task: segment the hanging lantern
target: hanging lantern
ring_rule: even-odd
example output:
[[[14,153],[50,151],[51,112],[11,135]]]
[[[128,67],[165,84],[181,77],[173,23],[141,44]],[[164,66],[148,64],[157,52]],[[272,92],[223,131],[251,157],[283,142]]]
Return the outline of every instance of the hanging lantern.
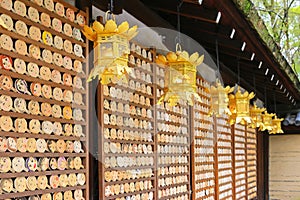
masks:
[[[221,84],[219,79],[217,79],[216,84],[211,86],[210,88],[211,100],[211,105],[209,114],[218,116],[224,114],[231,114],[231,113],[228,107],[229,101],[228,94],[232,92],[233,92],[234,88],[229,86],[228,86],[224,88]]]
[[[98,76],[99,80],[101,79],[101,84],[107,84],[115,80],[116,81],[121,80],[127,83],[128,79],[128,75],[132,73],[131,68],[127,65],[128,59],[128,54],[130,53],[129,42],[137,33],[137,26],[134,26],[129,29],[129,25],[127,21],[123,21],[118,27],[112,14],[112,19],[107,20],[108,16],[108,12],[107,11],[105,18],[106,23],[102,25],[99,21],[95,21],[91,27],[85,25],[82,31],[86,38],[94,42],[94,67],[91,71],[88,80],[89,82],[93,79]]]
[[[273,125],[272,118],[276,115],[273,113],[269,113],[266,111],[265,111],[262,116],[262,123],[263,121],[261,128],[260,126],[259,131],[263,131],[267,130],[271,131],[273,127]]]
[[[272,120],[272,130],[268,133],[273,134],[280,133],[284,133],[282,129],[281,128],[281,121],[283,121],[283,118],[277,118],[276,114],[275,116]]]
[[[189,56],[188,52],[182,51],[180,46],[178,43],[176,47],[176,52],[170,52],[165,56],[159,54],[156,60],[156,63],[161,65],[166,66],[165,83],[164,94],[159,98],[158,104],[160,104],[164,101],[168,102],[170,106],[175,106],[180,100],[187,101],[189,105],[193,105],[195,99],[200,102],[201,100],[197,92],[196,79],[196,71],[197,73],[196,67],[202,63],[204,59],[204,55],[201,56],[196,52]]]
[[[263,125],[262,116],[262,112],[263,112],[267,109],[263,108],[258,108],[256,104],[254,104],[250,109],[250,114],[252,121],[252,123],[250,125],[251,128],[257,128],[262,126]]]
[[[239,123],[243,125],[251,123],[250,108],[250,101],[253,97],[254,99],[255,94],[252,92],[249,94],[247,91],[242,94],[242,93],[239,87],[235,95],[231,94],[229,96],[229,106],[230,110],[232,113],[229,119],[229,122],[231,125],[235,123]]]

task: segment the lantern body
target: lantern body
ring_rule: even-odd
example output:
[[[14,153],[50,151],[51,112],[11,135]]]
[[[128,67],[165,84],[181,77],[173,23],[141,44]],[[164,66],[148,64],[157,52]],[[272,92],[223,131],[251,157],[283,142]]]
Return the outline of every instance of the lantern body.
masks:
[[[89,82],[93,79],[98,76],[102,84],[107,84],[111,82],[116,82],[120,80],[124,82],[128,82],[128,76],[133,75],[130,67],[128,67],[128,56],[130,52],[129,46],[129,42],[137,33],[137,26],[134,26],[129,29],[129,24],[125,21],[118,26],[113,19],[105,21],[107,22],[103,26],[100,22],[96,21],[93,23],[92,27],[84,26],[82,33],[90,40],[94,42],[94,67],[91,71],[88,80]]]
[[[262,116],[262,112],[263,112],[267,109],[263,108],[259,108],[255,105],[250,108],[250,114],[252,121],[252,122],[249,126],[252,128],[258,128],[262,126],[263,125]]]
[[[243,125],[251,123],[250,110],[250,99],[254,98],[255,94],[252,92],[249,94],[247,91],[243,93],[241,91],[239,87],[235,95],[231,94],[229,96],[229,104],[230,110],[232,113],[229,120],[231,125],[235,123],[239,123]]]
[[[219,116],[225,114],[231,114],[230,110],[228,107],[229,102],[228,93],[230,93],[232,92],[234,88],[231,88],[228,86],[224,88],[218,80],[217,79],[216,86],[211,86],[210,90],[211,96],[211,105],[209,114]]]
[[[168,88],[167,93],[169,100],[168,99],[169,104],[173,106],[177,104],[180,99],[184,99],[188,101],[190,105],[193,105],[193,94],[197,92],[196,81],[196,68],[190,63],[186,61],[180,61],[176,62],[170,62],[167,71],[167,73],[165,81],[165,87]]]
[[[110,64],[110,63],[127,66],[128,56],[130,52],[129,46],[129,42],[126,37],[125,37],[121,35],[97,35],[97,39],[95,43],[94,52],[94,63],[95,65],[106,66]]]
[[[236,94],[235,93],[236,105],[236,123],[244,124],[248,124],[251,123],[250,110],[250,99],[254,98],[254,93],[252,92],[249,94],[247,91],[242,94],[239,88]]]
[[[178,104],[182,100],[186,102],[190,105],[193,105],[195,100],[200,101],[201,100],[197,92],[196,79],[196,71],[197,73],[196,67],[202,63],[204,58],[203,54],[200,58],[198,53],[195,53],[190,56],[186,51],[181,51],[181,46],[179,51],[175,52],[169,52],[166,57],[162,55],[158,55],[158,58],[156,59],[156,63],[162,65],[166,67],[165,82],[164,94],[159,98],[158,104],[160,104],[164,101],[168,102],[169,106],[174,106]]]
[[[126,76],[126,79],[121,79],[127,81],[128,75],[131,71],[127,64],[128,60],[128,56],[130,52],[129,46],[129,42],[125,36],[119,35],[97,35],[97,39],[95,43],[94,52],[94,66],[99,70],[98,74],[102,72],[101,83],[106,84],[116,81],[120,79],[124,76]]]

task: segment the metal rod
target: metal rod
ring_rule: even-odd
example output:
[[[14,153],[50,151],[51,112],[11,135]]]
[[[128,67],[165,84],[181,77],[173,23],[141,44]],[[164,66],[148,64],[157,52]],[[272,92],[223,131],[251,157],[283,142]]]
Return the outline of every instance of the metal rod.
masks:
[[[273,98],[274,104],[274,108],[275,114],[277,112],[277,108],[275,94],[275,90],[273,90]]]
[[[254,72],[253,77],[253,83],[254,91],[256,94],[256,77]]]
[[[109,10],[110,10],[112,14],[113,12],[113,6],[114,8],[113,4],[113,0],[110,0]]]
[[[267,96],[266,83],[264,86],[265,100],[265,108],[267,108]]]
[[[238,57],[237,61],[237,65],[238,79],[238,85],[240,85],[240,61],[239,63],[240,58]]]

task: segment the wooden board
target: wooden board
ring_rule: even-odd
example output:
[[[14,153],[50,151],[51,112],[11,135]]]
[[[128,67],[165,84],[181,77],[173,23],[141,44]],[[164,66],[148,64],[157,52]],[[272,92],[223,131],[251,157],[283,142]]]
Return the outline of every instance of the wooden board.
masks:
[[[215,138],[214,125],[213,127],[214,120],[213,116],[208,116],[210,105],[210,95],[207,91],[208,83],[203,80],[202,78],[198,77],[197,80],[198,92],[201,98],[201,102],[196,102],[193,108],[192,107],[193,113],[192,118],[194,119],[192,124],[193,130],[193,136],[192,151],[193,155],[192,156],[193,160],[192,164],[193,170],[193,182],[192,180],[194,190],[193,195],[193,199],[198,200],[211,200],[215,199],[216,193],[215,189],[216,183],[216,178],[215,169],[216,165],[215,160],[216,160],[215,151]]]
[[[8,179],[15,181],[23,176],[26,179],[35,177],[46,176],[47,182],[50,186],[45,189],[43,188],[30,189],[27,185],[24,191],[16,190],[16,184],[13,185],[14,189],[11,192],[3,190],[0,194],[0,199],[23,197],[37,196],[41,197],[48,193],[52,197],[60,194],[64,195],[68,193],[74,197],[75,193],[82,192],[85,199],[89,199],[89,150],[88,117],[89,113],[88,108],[88,85],[86,82],[86,76],[88,73],[88,41],[83,38],[76,38],[72,33],[75,28],[80,30],[82,27],[75,21],[70,21],[66,16],[61,16],[55,11],[51,11],[44,7],[37,5],[34,1],[24,0],[17,1],[12,0],[13,5],[18,2],[26,6],[26,16],[21,16],[20,13],[0,7],[0,15],[8,15],[13,21],[13,26],[15,30],[17,23],[24,22],[27,27],[27,31],[34,27],[38,28],[41,33],[41,37],[36,40],[31,37],[28,33],[9,30],[2,27],[0,29],[0,35],[8,35],[12,40],[16,49],[16,41],[23,41],[28,46],[25,50],[27,53],[16,50],[11,51],[3,46],[0,47],[0,54],[11,57],[13,62],[13,70],[8,70],[0,69],[0,76],[6,76],[11,77],[14,82],[18,80],[26,81],[28,90],[30,90],[31,84],[37,83],[50,86],[53,93],[55,88],[60,89],[64,92],[69,91],[73,97],[75,93],[82,95],[82,104],[76,103],[73,98],[68,101],[63,99],[59,100],[53,97],[47,98],[45,95],[35,96],[31,93],[24,93],[16,90],[16,86],[9,91],[5,90],[0,90],[0,96],[8,95],[12,100],[19,99],[25,100],[27,111],[23,112],[13,109],[9,110],[0,110],[0,117],[6,116],[11,117],[14,123],[18,119],[24,119],[27,123],[28,129],[30,121],[37,120],[42,124],[47,121],[53,124],[56,123],[62,125],[62,132],[58,134],[53,134],[56,131],[46,134],[41,131],[34,133],[29,130],[25,133],[14,130],[9,131],[5,130],[0,130],[0,134],[1,140],[11,138],[29,140],[44,140],[46,143],[62,141],[71,145],[80,144],[83,149],[76,153],[71,147],[62,152],[57,149],[51,152],[48,145],[46,152],[23,150],[5,151],[0,153],[0,159],[6,157],[12,160],[17,157],[40,160],[47,158],[58,161],[58,159],[71,161],[76,157],[80,158],[82,165],[80,168],[75,168],[66,161],[64,167],[55,168],[54,166],[41,170],[40,165],[34,170],[29,171],[25,168],[19,172],[11,170],[6,173],[0,173],[0,183]],[[39,20],[41,15],[49,15],[50,19],[50,23],[55,19],[61,22],[63,28],[67,23],[71,29],[71,34],[63,31],[56,31],[53,27],[44,25],[39,21],[35,21],[28,16],[29,9],[36,10]],[[38,65],[38,72],[43,67],[49,68],[51,74],[57,72],[61,77],[60,81],[55,81],[53,77],[46,79],[42,77],[40,72],[38,76],[34,77],[30,75],[28,66],[29,62]],[[42,40],[42,34],[47,32],[51,34],[52,40],[56,37],[60,37],[64,41],[68,41],[72,46],[72,52],[68,52],[53,45],[49,44]],[[65,176],[70,177],[75,174],[78,178],[78,174],[83,174],[85,181],[80,183],[76,180],[74,184],[62,184],[56,185],[51,183],[51,177],[60,177]],[[59,116],[54,115],[54,107],[61,109],[63,114],[63,109],[69,107],[71,110],[78,109],[82,112],[82,119],[77,120],[75,114],[70,118],[63,115]],[[49,51],[53,55],[61,55],[62,59],[70,57],[71,67],[67,68],[64,64],[58,64],[54,58],[49,62],[42,55],[45,50]],[[38,113],[28,112],[30,102],[36,102],[41,112],[42,105],[49,105],[52,110],[52,114],[48,115],[42,112]],[[62,4],[64,10],[71,9],[75,11],[75,19],[78,12],[86,19],[89,18],[88,13],[77,9],[61,0],[55,0],[54,5]],[[26,69],[24,74],[17,70],[14,62],[19,58],[25,62]],[[29,53],[30,45],[36,46],[39,50],[41,54],[40,58],[35,58]],[[82,128],[83,135],[78,136],[74,134],[74,126],[79,124]],[[68,74],[72,79],[72,84],[66,85],[63,81],[63,75]],[[74,45],[79,45],[82,49],[82,56],[74,54]],[[83,70],[80,72],[74,70],[74,60],[82,65]],[[75,77],[82,81],[82,88],[76,88],[73,81]],[[67,133],[64,129],[68,124],[73,129]],[[15,130],[17,125],[13,124]],[[43,130],[43,126],[39,127]]]

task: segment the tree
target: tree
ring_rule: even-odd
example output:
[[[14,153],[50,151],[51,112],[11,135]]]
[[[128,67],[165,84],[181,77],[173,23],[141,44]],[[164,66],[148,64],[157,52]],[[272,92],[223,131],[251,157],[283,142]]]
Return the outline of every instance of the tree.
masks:
[[[294,70],[300,80],[300,22],[300,1],[296,0],[252,0],[258,11],[263,20],[264,20],[269,32],[273,37],[275,41],[280,48],[282,53],[290,64]]]

